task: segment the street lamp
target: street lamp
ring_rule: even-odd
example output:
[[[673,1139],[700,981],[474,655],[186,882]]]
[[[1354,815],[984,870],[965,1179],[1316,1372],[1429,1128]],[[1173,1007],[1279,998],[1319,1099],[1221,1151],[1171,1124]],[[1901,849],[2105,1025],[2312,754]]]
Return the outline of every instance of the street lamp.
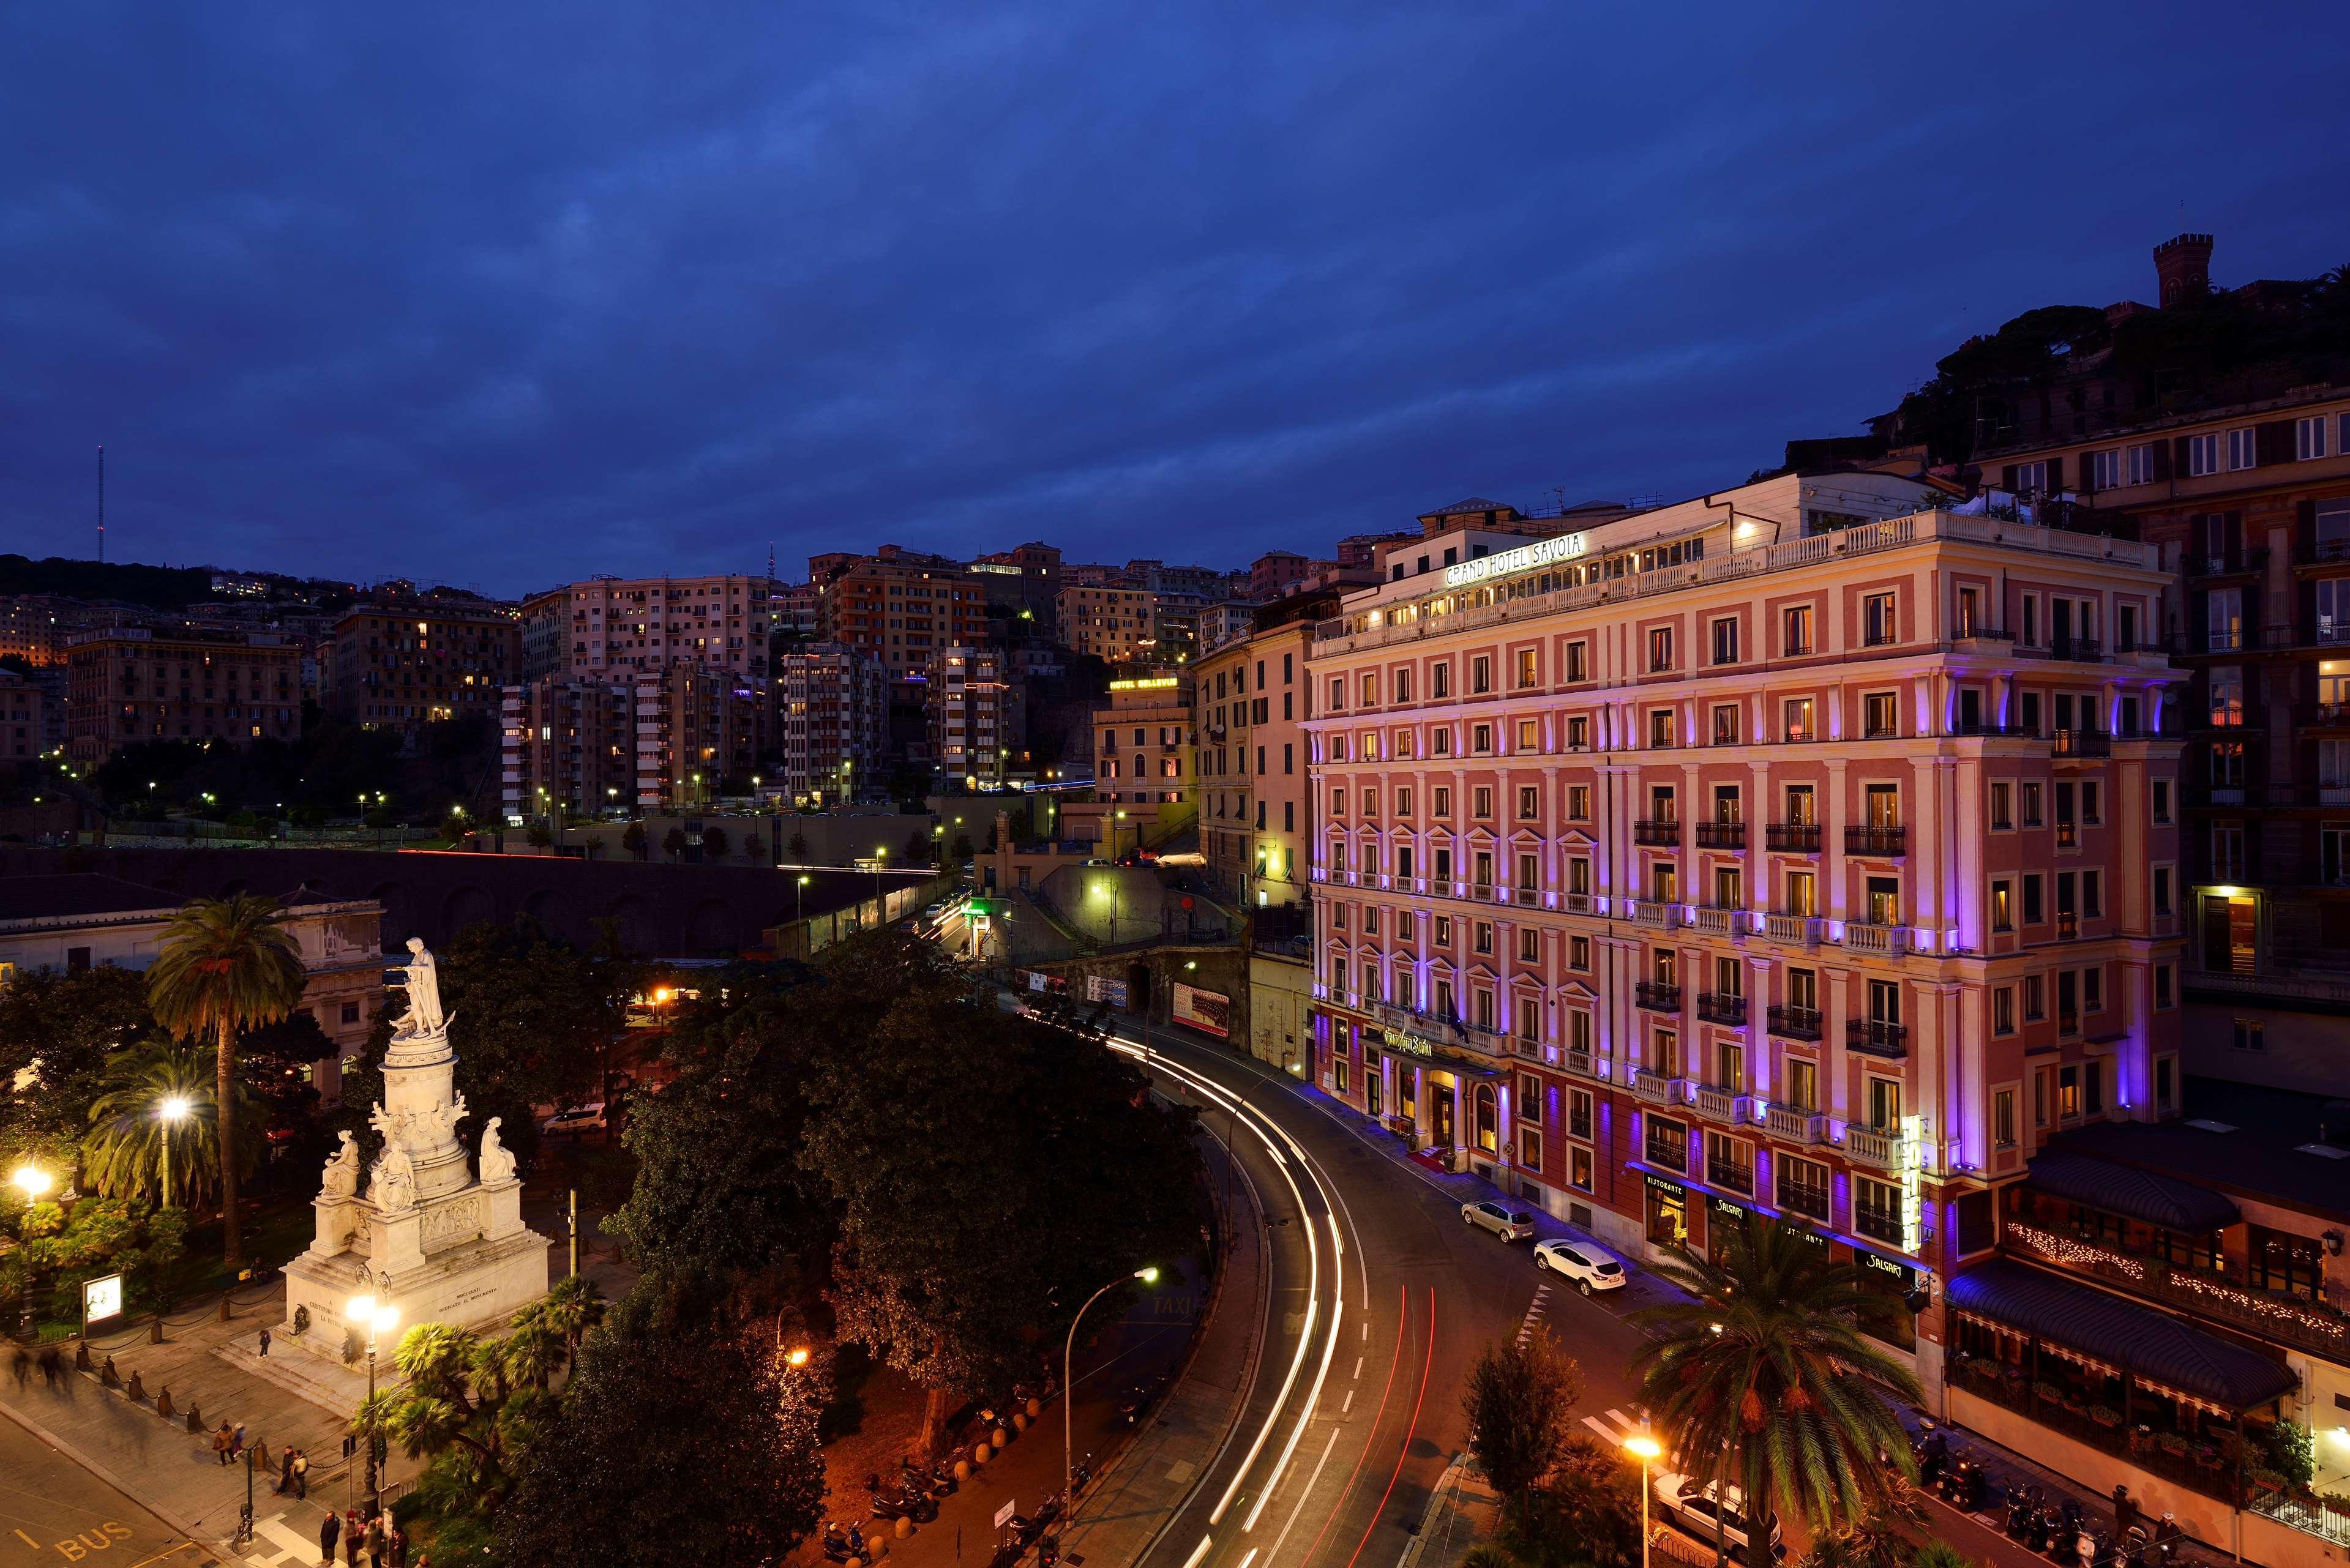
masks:
[[[348,1300],[346,1321],[363,1324],[367,1326],[368,1399],[370,1406],[376,1395],[376,1371],[380,1336],[396,1327],[400,1314],[398,1308],[389,1303],[379,1304],[374,1295],[362,1293]],[[378,1436],[371,1426],[367,1439],[366,1485],[372,1505],[379,1490]]]
[[[1156,1266],[1147,1266],[1105,1285],[1086,1302],[1073,1317],[1065,1347],[1065,1369],[1061,1394],[1064,1403],[1065,1425],[1065,1506],[1061,1526],[1065,1532],[1074,1517],[1076,1504],[1073,1479],[1073,1358],[1075,1333],[1086,1311],[1105,1293],[1125,1283],[1129,1277],[1149,1284],[1156,1282],[1159,1272]]]
[[[805,873],[796,877],[795,888],[795,919],[804,920],[804,890],[812,878]]]
[[[888,852],[887,846],[877,846],[875,858],[876,894],[877,898],[877,926],[886,923],[887,915],[885,896],[882,888],[881,872]]]
[[[1624,1441],[1625,1449],[1638,1458],[1641,1464],[1641,1527],[1643,1568],[1649,1568],[1649,1467],[1662,1453],[1660,1446],[1645,1428]]]
[[[156,1112],[163,1126],[161,1147],[162,1208],[172,1208],[171,1155],[172,1138],[179,1126],[190,1114],[191,1103],[185,1096],[173,1095],[164,1097]]]
[[[49,1173],[28,1162],[13,1172],[11,1180],[24,1194],[27,1206],[36,1201],[50,1189],[52,1179]],[[18,1326],[19,1338],[30,1339],[33,1329],[33,1305],[34,1300],[33,1277],[28,1272]]]

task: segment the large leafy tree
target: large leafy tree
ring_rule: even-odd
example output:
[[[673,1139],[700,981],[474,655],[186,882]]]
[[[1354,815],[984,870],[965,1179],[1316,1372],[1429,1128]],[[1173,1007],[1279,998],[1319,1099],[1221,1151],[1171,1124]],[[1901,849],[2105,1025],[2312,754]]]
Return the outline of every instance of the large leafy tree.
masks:
[[[103,1091],[108,1059],[132,1045],[153,1027],[143,975],[119,967],[100,966],[77,974],[36,971],[20,974],[0,991],[0,1163],[13,1168],[26,1155],[69,1169],[76,1146],[88,1127],[90,1104]]]
[[[1916,1403],[1922,1396],[1914,1375],[1877,1347],[1864,1332],[1904,1310],[1901,1303],[1871,1287],[1854,1265],[1831,1263],[1818,1237],[1798,1227],[1751,1215],[1742,1225],[1724,1225],[1717,1263],[1681,1249],[1657,1271],[1694,1299],[1635,1314],[1653,1336],[1634,1357],[1643,1379],[1643,1397],[1686,1467],[1743,1488],[1751,1513],[1773,1507],[1824,1528],[1833,1520],[1859,1516],[1888,1496],[1908,1466],[1907,1439],[1888,1399]],[[1896,1468],[1879,1461],[1880,1452],[1897,1456]]]
[[[627,1147],[641,1164],[628,1202],[604,1222],[667,1303],[690,1316],[726,1306],[745,1316],[813,1304],[825,1282],[835,1230],[833,1199],[822,1179],[799,1162],[808,1113],[806,1089],[815,1064],[827,1051],[851,1048],[860,1021],[834,987],[816,984],[804,967],[786,965],[731,967],[679,1009],[663,1051],[677,1076],[662,1093],[635,1101],[626,1134]]]
[[[215,1048],[215,1096],[225,1263],[232,1273],[242,1264],[243,1245],[237,1211],[237,1166],[227,1155],[236,1147],[236,1043],[241,1030],[277,1022],[293,1011],[307,981],[297,946],[283,924],[284,910],[276,900],[241,893],[224,899],[194,901],[179,911],[164,929],[156,961],[147,972],[148,1002],[158,1022],[181,1038],[211,1039]]]
[[[162,1199],[168,1149],[170,1198],[176,1206],[194,1207],[211,1199],[218,1190],[217,1171],[232,1162],[240,1176],[249,1176],[260,1167],[265,1142],[259,1102],[241,1075],[235,1083],[239,1114],[230,1118],[237,1142],[234,1161],[224,1163],[220,1155],[213,1065],[200,1047],[167,1039],[151,1039],[109,1060],[105,1091],[89,1106],[90,1127],[82,1145],[86,1179],[100,1194]],[[184,1103],[185,1115],[174,1121],[162,1113],[174,1099]]]
[[[929,1393],[921,1442],[934,1447],[957,1393],[975,1391],[1033,1368],[1037,1341],[1063,1331],[1070,1313],[1103,1284],[1149,1263],[1167,1263],[1198,1245],[1203,1219],[1191,1111],[1166,1111],[1149,1101],[1140,1072],[1097,1043],[1009,1015],[980,1000],[931,947],[891,938],[847,945],[824,971],[844,1012],[863,1021],[856,1050],[829,1051],[816,1063],[806,1159],[837,1194],[843,1220],[833,1294],[843,1334],[871,1346]]]
[[[815,1440],[822,1383],[806,1373],[779,1366],[763,1337],[654,1319],[647,1302],[631,1301],[611,1326],[590,1334],[559,1404],[517,1459],[513,1494],[496,1512],[494,1557],[508,1563],[589,1563],[654,1568],[681,1561],[755,1563],[782,1562],[814,1527],[824,1494],[823,1465]]]
[[[1580,1366],[1559,1352],[1547,1329],[1539,1329],[1524,1339],[1485,1347],[1468,1376],[1461,1402],[1472,1430],[1472,1452],[1512,1510],[1522,1517],[1527,1494],[1565,1459],[1574,1429],[1572,1409],[1583,1392]]]

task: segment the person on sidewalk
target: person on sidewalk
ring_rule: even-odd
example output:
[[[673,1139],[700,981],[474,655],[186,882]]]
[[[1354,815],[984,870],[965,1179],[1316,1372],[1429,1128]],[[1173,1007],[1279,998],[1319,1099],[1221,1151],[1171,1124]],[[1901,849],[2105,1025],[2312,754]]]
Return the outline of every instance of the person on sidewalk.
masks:
[[[361,1555],[363,1527],[356,1510],[348,1510],[346,1513],[343,1534],[343,1542],[348,1567],[358,1568]]]
[[[265,1326],[259,1332],[259,1355],[263,1359],[268,1356],[272,1340],[271,1333],[268,1327]]]
[[[219,1465],[224,1468],[230,1464],[230,1449],[234,1440],[232,1426],[224,1420],[213,1434],[213,1444]]]
[[[291,1490],[295,1450],[288,1444],[283,1450],[280,1461],[280,1473],[274,1490],[276,1495],[283,1495]]]
[[[241,1460],[244,1457],[246,1445],[244,1426],[241,1421],[234,1425],[230,1454],[231,1459]]]
[[[307,1500],[307,1474],[308,1464],[306,1453],[298,1449],[295,1451],[290,1472],[297,1500]]]
[[[407,1568],[407,1539],[395,1524],[387,1526],[386,1540],[388,1568]]]
[[[341,1528],[341,1519],[329,1510],[321,1526],[319,1538],[321,1552],[320,1568],[333,1568],[338,1541]]]

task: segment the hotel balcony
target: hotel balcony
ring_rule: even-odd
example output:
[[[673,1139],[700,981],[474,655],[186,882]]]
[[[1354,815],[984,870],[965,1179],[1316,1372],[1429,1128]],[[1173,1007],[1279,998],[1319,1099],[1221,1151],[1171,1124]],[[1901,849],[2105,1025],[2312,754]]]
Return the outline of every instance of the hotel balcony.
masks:
[[[2060,758],[2105,758],[2110,755],[2113,737],[2107,732],[2093,730],[2060,730],[2054,732],[2052,740],[2052,755]]]
[[[1759,1122],[1773,1137],[1788,1141],[1809,1145],[1824,1144],[1826,1140],[1826,1117],[1821,1113],[1787,1106],[1771,1105],[1763,1112]]]
[[[1637,1097],[1653,1104],[1678,1108],[1687,1104],[1686,1080],[1642,1070],[1634,1072],[1631,1086]]]
[[[1905,1024],[1873,1019],[1852,1019],[1847,1022],[1846,1049],[1891,1060],[1905,1059],[1908,1054],[1907,1038],[1908,1031]]]
[[[1750,924],[1744,909],[1700,904],[1689,912],[1689,922],[1693,929],[1704,934],[1731,938],[1744,935]]]
[[[1682,1010],[1682,987],[1677,983],[1648,981],[1636,981],[1636,1004],[1644,1009],[1676,1013]]]
[[[1686,1141],[1669,1136],[1659,1136],[1652,1130],[1645,1140],[1643,1151],[1648,1163],[1678,1172],[1686,1170],[1689,1155]]]
[[[1662,929],[1673,929],[1681,924],[1679,904],[1651,900],[1632,899],[1625,901],[1626,918],[1630,924]]]
[[[1888,1171],[1897,1168],[1900,1163],[1903,1141],[1898,1133],[1877,1131],[1855,1124],[1846,1126],[1844,1140],[1844,1150],[1850,1160]]]
[[[1646,846],[1678,847],[1680,842],[1679,823],[1671,819],[1641,819],[1633,823],[1634,844]]]
[[[1754,1168],[1750,1165],[1741,1165],[1731,1161],[1709,1158],[1706,1168],[1708,1179],[1713,1186],[1751,1197],[1754,1190]]]
[[[1907,855],[1907,826],[1848,826],[1845,831],[1845,850],[1846,854],[1875,857],[1899,857]]]
[[[1816,917],[1808,915],[1766,912],[1758,919],[1760,931],[1767,940],[1808,947],[1816,946],[1821,936],[1821,920]]]
[[[1821,827],[1815,823],[1783,823],[1767,825],[1765,832],[1765,848],[1771,852],[1795,854],[1817,854],[1821,846]]]
[[[1697,1001],[1698,1016],[1703,1021],[1726,1025],[1743,1025],[1748,1015],[1747,999],[1742,995],[1721,992],[1705,992],[1699,994]]]
[[[1694,1105],[1699,1114],[1706,1118],[1733,1125],[1749,1120],[1752,1104],[1750,1098],[1732,1090],[1700,1085],[1694,1091]]]
[[[1902,958],[1911,950],[1912,932],[1909,927],[1903,925],[1879,925],[1856,921],[1846,924],[1843,940],[1845,947],[1851,951],[1888,958]]]
[[[1594,1082],[1607,1082],[1611,1073],[1611,1063],[1587,1050],[1569,1049],[1562,1053],[1561,1064],[1568,1075]]]
[[[1696,827],[1696,841],[1699,848],[1718,849],[1743,849],[1746,844],[1746,826],[1742,822],[1700,822]]]
[[[1822,1015],[1816,1008],[1773,1004],[1768,1008],[1768,1025],[1770,1033],[1786,1038],[1811,1041],[1818,1041],[1823,1035]]]

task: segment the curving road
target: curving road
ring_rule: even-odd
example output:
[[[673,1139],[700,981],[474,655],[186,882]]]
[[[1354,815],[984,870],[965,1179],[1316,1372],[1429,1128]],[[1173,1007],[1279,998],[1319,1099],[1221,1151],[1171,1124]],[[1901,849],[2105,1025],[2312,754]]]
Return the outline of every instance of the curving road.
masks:
[[[1395,1563],[1425,1515],[1435,1485],[1467,1438],[1460,1390],[1483,1345],[1516,1337],[1534,1314],[1586,1367],[1585,1411],[1611,1436],[1631,1425],[1631,1386],[1623,1370],[1640,1336],[1600,1299],[1586,1300],[1534,1271],[1527,1246],[1508,1246],[1461,1222],[1458,1201],[1306,1091],[1232,1052],[1122,1021],[1116,1047],[1144,1061],[1163,1095],[1201,1107],[1215,1130],[1229,1134],[1274,1231],[1274,1287],[1255,1386],[1229,1441],[1141,1562],[1152,1568],[1348,1568]]]

